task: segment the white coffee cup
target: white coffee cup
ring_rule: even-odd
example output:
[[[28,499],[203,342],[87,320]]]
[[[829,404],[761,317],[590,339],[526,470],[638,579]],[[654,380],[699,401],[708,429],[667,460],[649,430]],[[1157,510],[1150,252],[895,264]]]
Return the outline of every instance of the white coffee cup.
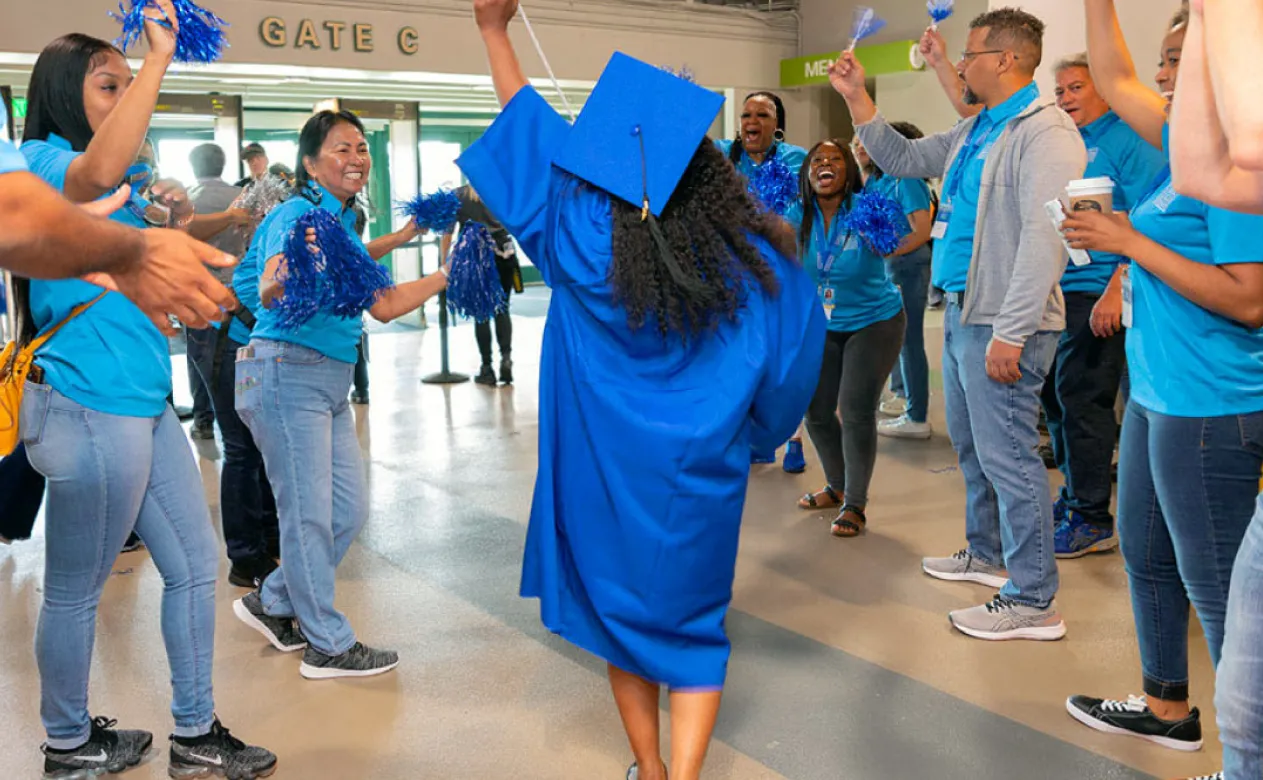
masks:
[[[1113,195],[1115,184],[1108,176],[1071,181],[1067,186],[1066,191],[1068,206],[1067,211],[1071,213],[1079,211],[1095,211],[1107,214],[1113,213]]]

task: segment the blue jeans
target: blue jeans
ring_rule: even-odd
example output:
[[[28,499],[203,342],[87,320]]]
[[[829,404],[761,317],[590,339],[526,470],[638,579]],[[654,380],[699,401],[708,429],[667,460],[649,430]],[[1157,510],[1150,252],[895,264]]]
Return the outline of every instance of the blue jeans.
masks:
[[[900,359],[891,376],[891,391],[907,399],[907,416],[914,422],[927,422],[929,391],[929,367],[925,349],[924,322],[931,275],[931,255],[927,248],[923,248],[907,255],[890,259],[890,275],[895,284],[900,288],[907,320]]]
[[[1038,332],[1028,339],[1020,358],[1021,379],[1012,385],[995,382],[985,372],[985,356],[993,334],[990,325],[962,325],[960,305],[950,301],[946,307],[943,370],[947,425],[967,487],[966,532],[970,553],[986,563],[1006,566],[1010,578],[1000,591],[1006,599],[1041,608],[1050,605],[1060,585],[1055,559],[1051,500],[1047,471],[1037,451],[1040,392],[1055,354],[1058,332]]]
[[[195,425],[208,428],[213,426],[215,420],[208,377],[196,369],[196,364],[213,356],[217,333],[214,326],[202,329],[185,329],[186,343],[186,362],[190,388],[194,401],[193,408]]]
[[[293,344],[257,339],[250,342],[255,356],[236,362],[236,408],[260,448],[277,503],[284,561],[262,584],[261,597],[267,615],[297,618],[312,647],[325,655],[342,655],[357,641],[348,619],[334,607],[336,570],[368,516],[366,477],[348,398],[354,365],[331,359],[315,350]]]
[[[178,419],[170,407],[158,418],[117,417],[84,408],[46,385],[26,384],[19,425],[32,465],[48,478],[44,598],[34,641],[41,682],[41,715],[52,749],[69,749],[81,745],[90,735],[88,691],[98,603],[112,566],[133,528],[143,539],[164,582],[161,623],[173,687],[172,711],[178,737],[205,734],[214,720],[212,669],[215,621],[216,541],[208,512],[201,477]]]
[[[1125,336],[1122,332],[1105,339],[1099,338],[1091,331],[1091,313],[1100,296],[1082,292],[1065,293],[1067,328],[1060,338],[1053,369],[1043,389],[1042,396],[1049,434],[1058,468],[1066,479],[1060,495],[1069,508],[1081,514],[1088,522],[1104,527],[1113,527],[1110,505],[1112,493],[1111,465],[1118,432],[1115,410],[1125,358]]]
[[[227,337],[219,347],[219,333],[214,329],[206,329],[216,341],[205,349],[199,347],[204,331],[189,331],[188,336],[191,362],[199,376],[211,390],[211,403],[223,439],[224,457],[221,474],[220,497],[221,518],[228,558],[235,562],[246,562],[267,555],[267,536],[275,531],[277,520],[271,489],[264,473],[263,458],[249,431],[235,410],[235,379],[234,363],[237,349],[243,345]],[[216,351],[220,351],[218,376],[214,370]]]
[[[1224,780],[1255,780],[1263,776],[1263,495],[1257,499],[1255,513],[1235,562],[1229,595],[1222,657],[1217,670],[1215,701],[1221,738],[1224,748]]]
[[[1122,430],[1119,478],[1118,525],[1122,553],[1128,574],[1146,695],[1175,702],[1188,700],[1188,629],[1190,601],[1197,611],[1214,665],[1220,660],[1232,569],[1254,509],[1263,461],[1263,413],[1209,418],[1172,417],[1151,411],[1132,401],[1128,406]]]

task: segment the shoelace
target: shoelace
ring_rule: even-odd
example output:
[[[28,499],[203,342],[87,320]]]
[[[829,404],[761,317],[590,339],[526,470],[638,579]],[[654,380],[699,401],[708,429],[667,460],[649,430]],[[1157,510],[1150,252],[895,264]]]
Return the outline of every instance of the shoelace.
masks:
[[[1225,780],[1225,776],[1223,770],[1214,774],[1202,776],[1194,778],[1190,778],[1190,780]]]
[[[958,552],[952,556],[953,559],[958,560],[969,560],[971,556],[967,549],[963,549]]]
[[[1011,608],[1017,603],[997,595],[993,600],[985,605],[988,612],[993,614]]]
[[[1147,711],[1148,707],[1145,698],[1141,696],[1129,695],[1127,702],[1115,700],[1104,700],[1100,705],[1102,709],[1108,712],[1124,712],[1141,713]]]
[[[217,718],[211,725],[210,738],[221,745],[225,745],[237,751],[243,750],[246,746],[244,742],[232,736],[227,728],[223,727]]]

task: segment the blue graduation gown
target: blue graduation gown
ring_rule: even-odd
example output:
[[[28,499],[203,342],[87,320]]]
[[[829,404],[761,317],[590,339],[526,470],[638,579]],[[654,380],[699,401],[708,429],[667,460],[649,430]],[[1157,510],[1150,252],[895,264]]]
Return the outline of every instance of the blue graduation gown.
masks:
[[[780,294],[770,295],[753,285],[738,319],[686,344],[676,337],[665,342],[652,326],[632,332],[607,280],[613,252],[610,196],[551,165],[571,127],[530,87],[525,87],[458,163],[490,209],[519,241],[553,291],[541,352],[538,472],[527,539],[521,594],[540,598],[542,619],[548,629],[624,670],[677,689],[717,689],[723,686],[730,647],[723,624],[730,598],[752,445],[771,447],[793,434],[816,388],[826,325],[815,288],[800,265],[755,239],[780,280]]]

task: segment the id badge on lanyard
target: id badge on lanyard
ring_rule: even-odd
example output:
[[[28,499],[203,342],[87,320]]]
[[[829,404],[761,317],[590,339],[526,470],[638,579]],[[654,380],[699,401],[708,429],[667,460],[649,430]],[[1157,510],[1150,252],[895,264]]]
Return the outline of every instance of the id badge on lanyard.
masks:
[[[827,319],[831,319],[832,314],[835,306],[835,289],[830,285],[825,284],[821,286],[819,293],[822,301],[825,314]]]
[[[934,240],[941,240],[945,238],[953,209],[952,204],[948,201],[944,201],[940,205],[930,237]]]

